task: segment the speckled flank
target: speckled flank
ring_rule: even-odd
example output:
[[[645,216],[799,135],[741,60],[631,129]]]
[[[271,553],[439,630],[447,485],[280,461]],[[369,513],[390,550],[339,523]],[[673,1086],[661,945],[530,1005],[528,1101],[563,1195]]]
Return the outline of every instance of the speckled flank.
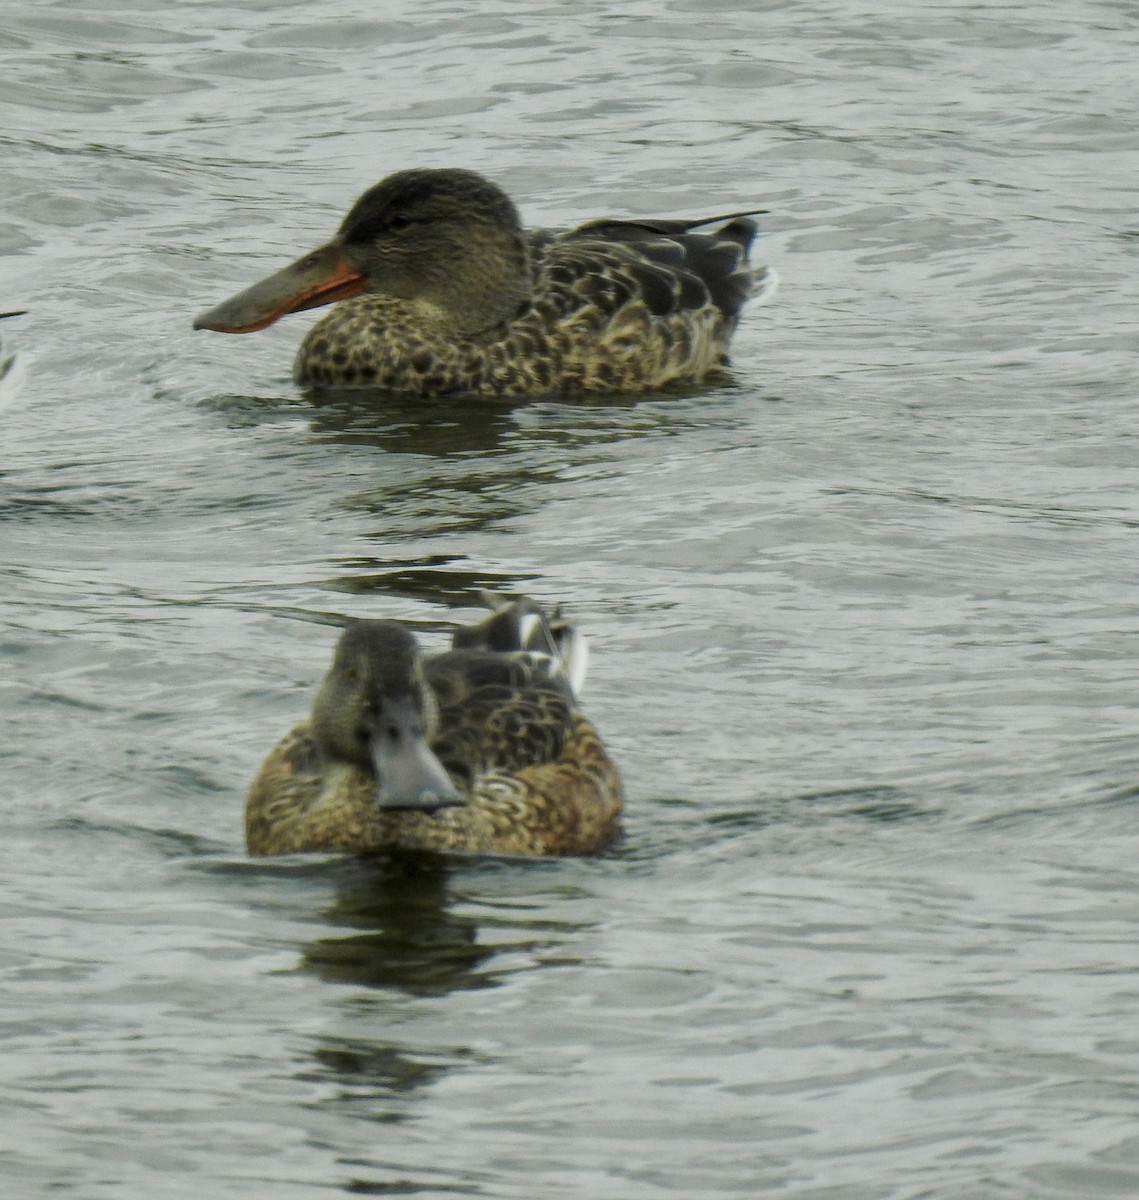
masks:
[[[437,814],[380,811],[375,804],[376,779],[360,767],[340,763],[330,770],[322,761],[306,725],[294,729],[265,762],[250,791],[246,812],[246,843],[251,854],[275,855],[304,851],[361,851],[394,848],[542,856],[591,854],[607,845],[619,834],[623,797],[619,776],[592,725],[579,714],[559,759],[506,774],[488,773],[477,780],[464,806],[440,810]]]
[[[655,316],[639,298],[620,299],[627,292],[611,279],[612,290],[589,299],[570,287],[556,294],[538,295],[522,317],[497,330],[494,340],[454,336],[437,314],[415,303],[368,295],[336,306],[303,340],[293,369],[298,384],[321,386],[372,386],[419,395],[476,394],[507,397],[553,391],[636,392],[699,379],[727,364],[727,344],[736,325],[711,304]]]

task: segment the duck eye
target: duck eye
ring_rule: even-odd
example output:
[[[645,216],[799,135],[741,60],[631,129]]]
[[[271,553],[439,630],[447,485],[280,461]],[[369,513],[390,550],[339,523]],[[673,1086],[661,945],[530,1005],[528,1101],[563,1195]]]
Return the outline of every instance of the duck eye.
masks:
[[[387,226],[390,231],[399,231],[405,229],[413,223],[412,218],[402,213],[395,213],[387,220]]]

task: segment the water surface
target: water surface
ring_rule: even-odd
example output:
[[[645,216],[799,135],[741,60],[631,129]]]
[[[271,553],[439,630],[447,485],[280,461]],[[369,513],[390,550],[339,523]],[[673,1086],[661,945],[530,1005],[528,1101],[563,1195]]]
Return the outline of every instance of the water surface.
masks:
[[[0,672],[4,1053],[0,1166],[10,1195],[311,1197],[320,1194],[510,1197],[1107,1198],[1139,1191],[1137,983],[1136,495],[1136,16],[1130,4],[873,5],[689,0],[614,5],[265,3],[9,2],[1,35],[0,312],[26,381],[0,417]],[[388,171],[415,164],[474,166],[506,185],[531,223],[768,207],[760,254],[784,279],[777,301],[744,317],[730,383],[693,394],[630,400],[468,405],[302,395],[288,377],[309,314],[243,339],[190,332],[192,315],[327,237],[354,196]],[[563,601],[592,639],[588,706],[626,774],[630,802],[624,843],[589,861],[247,860],[241,845],[242,792],[267,747],[305,711],[344,616],[405,618],[437,647],[481,586]]]

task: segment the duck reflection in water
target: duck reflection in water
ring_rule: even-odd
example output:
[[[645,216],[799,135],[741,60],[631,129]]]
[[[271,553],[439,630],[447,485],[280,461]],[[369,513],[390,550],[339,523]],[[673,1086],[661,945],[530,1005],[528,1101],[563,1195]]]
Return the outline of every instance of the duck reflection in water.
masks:
[[[370,857],[351,870],[351,882],[341,888],[337,900],[321,914],[331,925],[359,930],[346,936],[323,937],[306,944],[303,953],[304,969],[328,981],[381,989],[391,989],[412,995],[442,995],[454,991],[493,986],[495,980],[479,970],[496,952],[497,948],[480,942],[476,919],[456,915],[449,907],[447,862],[438,855],[396,851],[382,857]]]
[[[365,462],[368,448],[379,452],[370,469],[343,476],[354,486],[338,498],[350,511],[374,514],[383,518],[385,537],[424,539],[482,530],[501,521],[542,511],[550,501],[552,488],[585,470],[619,474],[632,440],[673,438],[697,430],[739,426],[736,403],[714,404],[706,389],[672,388],[667,397],[612,395],[582,400],[544,402],[492,401],[462,406],[385,395],[381,405],[373,393],[318,393],[308,398],[312,441],[329,445],[325,481],[335,485],[342,460],[331,452],[335,447],[350,447],[357,462]]]

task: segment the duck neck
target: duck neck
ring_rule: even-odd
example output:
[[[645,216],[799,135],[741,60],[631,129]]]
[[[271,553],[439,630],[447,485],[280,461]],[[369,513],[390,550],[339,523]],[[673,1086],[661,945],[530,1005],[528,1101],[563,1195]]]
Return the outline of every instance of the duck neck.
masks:
[[[516,318],[530,298],[532,287],[529,257],[524,238],[520,232],[496,230],[494,236],[474,239],[431,280],[424,279],[424,297],[444,311],[448,325],[459,335],[474,338],[484,337]]]

